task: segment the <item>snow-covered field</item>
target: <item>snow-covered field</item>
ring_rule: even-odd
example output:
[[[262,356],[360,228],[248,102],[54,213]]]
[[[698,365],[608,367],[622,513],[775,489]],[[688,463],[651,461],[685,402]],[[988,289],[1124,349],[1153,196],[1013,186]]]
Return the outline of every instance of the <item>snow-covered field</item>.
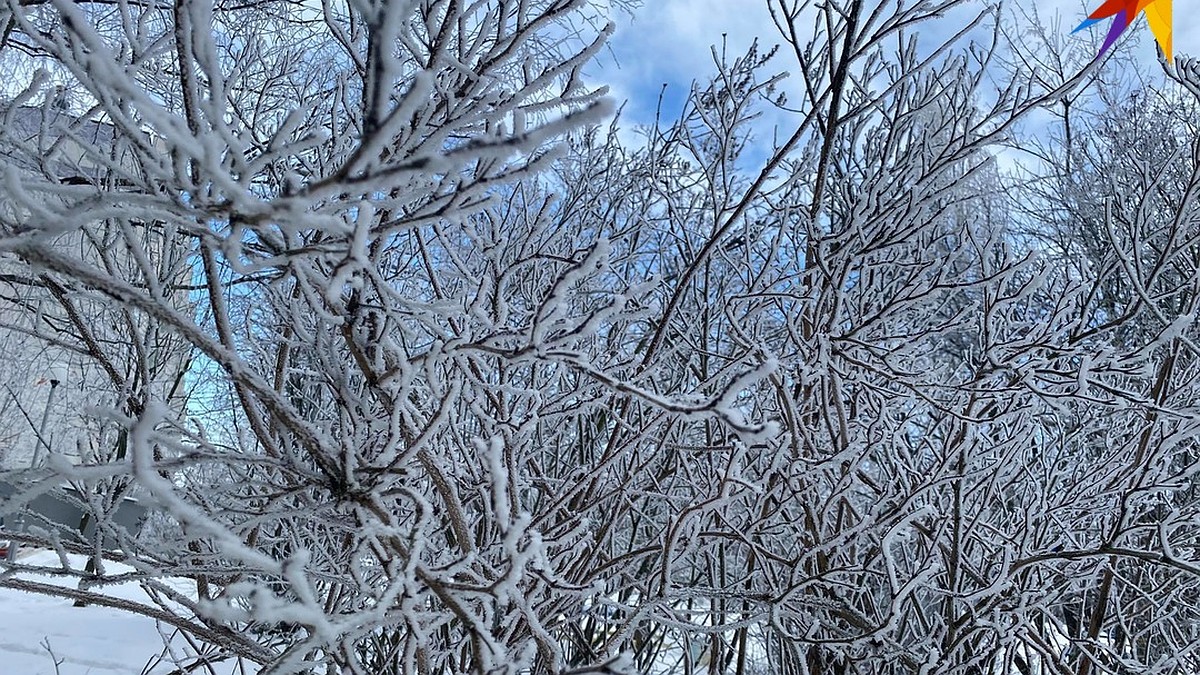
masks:
[[[154,620],[109,608],[89,606],[74,607],[72,601],[7,589],[0,589],[0,675],[130,675],[167,673],[175,668],[167,659],[161,658],[164,650],[162,637]],[[106,588],[106,594],[143,602],[147,600],[146,594],[134,583]],[[37,551],[20,555],[20,561],[29,564],[58,565],[58,556],[49,551]],[[45,576],[21,575],[31,580],[64,585],[63,579]],[[85,562],[83,556],[70,556],[70,565],[82,568]],[[111,572],[128,571],[109,562]],[[169,635],[171,628],[163,627]]]

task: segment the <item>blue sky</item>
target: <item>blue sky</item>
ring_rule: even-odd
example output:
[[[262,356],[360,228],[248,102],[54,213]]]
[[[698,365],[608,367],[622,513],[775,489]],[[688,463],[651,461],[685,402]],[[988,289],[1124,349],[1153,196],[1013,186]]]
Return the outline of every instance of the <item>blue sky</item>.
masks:
[[[619,30],[610,43],[611,53],[603,55],[591,74],[595,80],[609,84],[618,101],[628,100],[625,119],[639,123],[650,122],[663,83],[668,85],[667,101],[677,106],[693,79],[702,78],[713,72],[710,45],[721,45],[723,33],[727,36],[731,56],[740,55],[757,35],[764,46],[780,41],[766,9],[766,0],[645,0],[644,5],[631,16],[615,12]],[[1091,0],[1086,4],[1077,0],[1009,0],[1005,10],[1008,14],[1037,12],[1044,22],[1058,20],[1065,35],[1103,0]],[[1200,55],[1200,18],[1187,0],[1175,0],[1175,51],[1177,56]],[[1149,66],[1156,69],[1154,40],[1140,16],[1121,42]],[[966,18],[965,12],[926,23],[923,27],[921,39],[930,43],[955,31]],[[1108,28],[1107,21],[1092,28],[1090,35],[1071,36],[1083,45],[1099,44]],[[782,53],[776,60],[776,70],[787,70],[791,64]],[[982,1],[972,5],[982,8]]]

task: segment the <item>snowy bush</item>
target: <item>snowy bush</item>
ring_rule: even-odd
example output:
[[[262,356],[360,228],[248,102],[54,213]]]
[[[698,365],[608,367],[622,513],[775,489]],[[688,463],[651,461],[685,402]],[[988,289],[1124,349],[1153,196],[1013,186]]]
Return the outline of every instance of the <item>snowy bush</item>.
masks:
[[[1025,119],[1084,96],[1085,63],[1047,77],[1005,39],[997,13],[984,7],[944,42],[915,41],[908,31],[973,2],[899,3],[769,1],[785,46],[717,58],[717,75],[695,87],[681,113],[622,143],[609,99],[580,75],[611,30],[600,5],[583,0],[97,3],[11,1],[0,10],[0,63],[12,83],[0,111],[0,281],[23,292],[0,296],[6,343],[65,355],[80,374],[72,399],[79,439],[71,447],[31,433],[46,461],[7,472],[9,516],[67,482],[90,520],[73,535],[31,526],[13,538],[61,552],[61,563],[8,561],[0,586],[114,606],[105,583],[139,581],[148,599],[117,603],[190,636],[193,662],[278,673],[915,673],[1186,672],[1198,668],[1194,347],[1197,145],[1186,65],[1174,105],[1145,108],[1155,127],[1101,102],[1022,173],[1003,170],[996,158]],[[116,509],[128,497],[153,511],[139,533],[117,525]],[[32,572],[77,578],[77,589],[32,580]],[[91,556],[87,569],[69,567],[67,553]],[[757,119],[782,120],[771,141]]]

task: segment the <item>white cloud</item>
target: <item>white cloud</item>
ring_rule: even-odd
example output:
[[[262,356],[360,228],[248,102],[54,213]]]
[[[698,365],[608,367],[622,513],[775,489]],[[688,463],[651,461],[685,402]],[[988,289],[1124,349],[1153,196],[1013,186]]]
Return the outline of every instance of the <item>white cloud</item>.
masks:
[[[618,16],[618,32],[610,44],[612,54],[604,56],[592,75],[595,80],[610,84],[617,99],[630,99],[629,115],[642,122],[648,121],[654,111],[662,86],[668,84],[667,107],[682,101],[693,80],[706,78],[714,71],[711,47],[720,48],[724,34],[729,54],[735,56],[742,54],[757,36],[766,44],[778,43],[778,36],[767,11],[766,3],[755,0],[658,0],[647,3],[631,17]]]

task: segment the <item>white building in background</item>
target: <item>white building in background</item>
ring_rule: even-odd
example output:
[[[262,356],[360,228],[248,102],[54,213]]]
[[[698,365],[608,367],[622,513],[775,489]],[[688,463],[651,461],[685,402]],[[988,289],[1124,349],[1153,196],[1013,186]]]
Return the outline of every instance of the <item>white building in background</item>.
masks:
[[[94,412],[102,408],[124,409],[131,392],[150,392],[157,398],[182,402],[183,376],[189,364],[189,351],[183,342],[93,289],[79,287],[19,261],[14,254],[0,252],[0,470],[26,468],[54,451],[78,459],[118,452],[123,439],[116,426]],[[4,108],[0,103],[0,179],[12,170],[76,186],[114,180],[104,168],[89,160],[97,148],[119,161],[124,152],[110,125],[79,119],[57,106]],[[187,307],[191,271],[188,252],[153,223],[129,221],[90,223],[86,228],[54,237],[54,245],[70,255],[134,280],[139,276],[127,235],[131,231],[165,286],[173,288],[181,309]],[[27,219],[0,184],[0,237],[6,224]]]

